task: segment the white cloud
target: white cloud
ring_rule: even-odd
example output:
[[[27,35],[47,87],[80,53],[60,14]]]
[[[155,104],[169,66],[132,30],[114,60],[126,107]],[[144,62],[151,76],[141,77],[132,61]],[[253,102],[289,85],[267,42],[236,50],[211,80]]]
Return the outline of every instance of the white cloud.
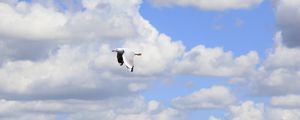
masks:
[[[0,100],[1,105],[0,108],[1,113],[0,115],[0,119],[16,120],[28,120],[32,119],[45,120],[54,120],[60,116],[64,116],[63,118],[67,120],[83,120],[81,119],[90,120],[96,120],[100,118],[108,120],[130,120],[134,119],[149,120],[183,120],[184,115],[176,110],[171,108],[157,108],[156,112],[152,112],[147,110],[147,104],[144,100],[142,97],[135,96],[135,97],[101,100],[95,100],[91,101],[87,100],[56,100],[30,101],[26,101]],[[152,102],[148,103],[149,104],[153,104],[153,100]]]
[[[88,8],[87,10],[74,12],[75,13],[64,13],[55,9],[48,5],[44,6],[43,3],[37,3],[29,4],[25,2],[20,2],[16,5],[12,5],[1,3],[0,8],[3,7],[4,11],[10,11],[0,15],[8,15],[0,20],[0,34],[2,34],[0,38],[6,38],[3,43],[10,43],[8,47],[17,49],[17,54],[25,54],[21,51],[29,51],[27,50],[18,50],[19,46],[15,47],[17,43],[24,43],[23,40],[34,41],[32,40],[41,41],[49,41],[53,43],[52,47],[43,47],[38,49],[34,49],[34,51],[44,51],[47,55],[49,51],[59,44],[79,44],[86,43],[84,44],[106,43],[115,47],[128,47],[139,50],[145,54],[141,58],[141,62],[137,61],[137,64],[142,65],[143,69],[148,69],[141,74],[160,73],[166,69],[169,63],[182,54],[184,47],[180,42],[171,41],[171,38],[163,34],[161,34],[146,20],[138,12],[140,1],[133,0],[129,2],[111,1],[94,1],[97,3],[97,7],[92,9]],[[27,11],[24,13],[17,12],[17,8],[19,4],[25,4]],[[34,42],[38,45],[29,47],[35,48],[39,45],[48,45],[50,42]],[[43,14],[38,13],[34,13],[34,11],[40,12],[44,10]],[[14,22],[6,22],[12,20],[10,19],[17,20]],[[14,41],[9,39],[18,39],[18,41]],[[162,64],[153,65],[153,63],[160,63]],[[83,7],[88,7],[87,5],[83,5]],[[81,1],[84,3],[89,1]],[[141,63],[149,63],[147,64],[139,64]],[[23,20],[27,18],[30,20]],[[12,26],[19,26],[17,27],[10,27]],[[36,52],[31,53],[35,54]]]
[[[0,119],[15,120],[30,120],[35,119],[44,120],[55,120],[61,116],[67,120],[97,120],[100,118],[108,120],[123,120],[132,119],[155,120],[181,120],[185,119],[184,113],[175,109],[162,107],[159,102],[154,100],[147,103],[141,98],[128,98],[124,96],[131,96],[138,92],[147,88],[149,79],[155,79],[161,75],[166,75],[169,67],[177,57],[181,55],[184,51],[184,47],[181,42],[172,41],[170,37],[160,33],[146,20],[139,13],[140,0],[122,1],[115,0],[107,1],[94,1],[96,4],[90,4],[91,1],[85,0],[80,3],[73,4],[65,9],[60,9],[54,1],[49,1],[33,0],[32,3],[22,2],[9,3],[1,2],[0,6],[2,18],[0,21],[0,47],[1,53],[0,82],[1,86],[0,91],[2,99],[10,99],[1,101],[0,111],[1,111]],[[111,53],[111,49],[116,47],[128,47],[142,52],[144,56],[135,58],[136,67],[134,73],[130,73],[124,68],[119,66],[116,60],[116,54]],[[84,10],[79,7],[86,8]],[[11,23],[12,19],[14,24]]]
[[[284,96],[292,94],[299,94],[300,90],[298,86],[300,85],[299,76],[300,78],[300,59],[295,56],[300,56],[299,41],[299,18],[300,20],[299,8],[300,2],[296,0],[273,0],[275,7],[275,12],[276,16],[277,26],[279,30],[276,34],[274,39],[275,43],[274,47],[268,53],[266,58],[254,74],[250,73],[244,76],[246,78],[238,78],[232,81],[243,81],[246,86],[249,86],[250,91],[256,95],[269,96]],[[274,98],[274,102],[280,98]]]
[[[9,4],[13,4],[17,3],[18,0],[3,0],[0,2]]]
[[[76,40],[83,41],[91,40],[108,39],[126,39],[135,37],[138,35],[136,30],[133,28],[136,28],[138,23],[135,23],[135,19],[140,19],[137,12],[138,5],[139,1],[131,1],[122,6],[120,5],[121,3],[114,1],[96,1],[96,3],[97,9],[91,9],[84,4],[88,0],[83,0],[83,6],[89,8],[84,11],[81,10],[71,13],[68,12],[64,13],[57,9],[56,6],[55,1],[46,2],[46,4],[42,1],[38,1],[38,3],[33,2],[32,4],[25,2],[20,2],[13,4],[0,3],[0,7],[1,11],[0,17],[2,18],[0,21],[0,33],[2,37],[13,39],[34,40],[43,41],[47,40],[68,42]]]
[[[185,120],[186,118],[183,112],[172,108],[167,108],[169,109],[166,109],[160,113],[155,116],[153,120]]]
[[[152,100],[153,101],[149,101],[148,104],[148,112],[153,112],[157,110],[158,110],[159,106],[160,108],[160,103],[158,101]]]
[[[273,0],[275,11],[277,26],[279,29],[275,36],[275,46],[269,52],[266,58],[263,62],[258,69],[255,74],[249,74],[244,77],[246,78],[239,78],[239,81],[243,81],[245,85],[249,86],[250,90],[256,95],[271,96],[285,96],[293,94],[299,94],[300,90],[298,86],[300,85],[299,76],[300,78],[300,59],[295,56],[300,56],[299,41],[299,21],[300,17],[299,10],[299,1],[295,0]],[[274,102],[278,100],[281,100],[280,104],[284,106],[289,106],[282,103],[282,98],[273,98]]]
[[[116,55],[111,52],[111,47],[107,44],[103,44],[99,46],[94,44],[95,46],[89,44],[74,47],[68,45],[62,46],[55,52],[50,54],[48,58],[44,60],[38,61],[23,60],[19,61],[11,61],[4,63],[0,69],[0,80],[1,86],[0,90],[3,98],[18,99],[66,99],[70,98],[83,99],[101,99],[117,95],[120,96],[138,92],[147,88],[148,79],[153,79],[159,76],[150,76],[152,75],[166,70],[165,66],[175,58],[171,58],[167,61],[158,59],[161,63],[165,63],[157,66],[147,65],[142,59],[138,58],[135,59],[137,64],[135,68],[136,68],[134,73],[129,72],[123,67],[119,66],[116,60]],[[140,64],[144,64],[150,68],[143,68],[143,65],[139,66]],[[150,57],[147,54],[142,56]],[[155,71],[151,69],[160,69]]]
[[[262,104],[256,104],[251,101],[248,101],[244,102],[239,105],[234,105],[229,107],[229,113],[227,113],[226,118],[230,120],[264,120],[264,105]]]
[[[62,46],[54,55],[50,55],[48,59],[41,61],[34,62],[32,61],[14,61],[5,63],[0,70],[0,80],[2,97],[13,98],[32,97],[36,99],[49,99],[74,97],[75,98],[90,98],[88,97],[102,98],[106,96],[115,96],[112,94],[124,94],[130,90],[125,86],[122,87],[122,84],[127,85],[135,80],[129,80],[117,81],[121,77],[108,72],[119,67],[111,59],[116,57],[114,55],[102,56],[105,54],[110,54],[111,52],[109,48],[105,46],[93,52],[86,50],[86,48]],[[95,66],[99,56],[103,60],[112,62],[107,62],[101,66],[98,62],[97,65],[101,67]],[[84,95],[89,92],[88,96]],[[111,66],[109,68],[105,66]]]
[[[243,81],[245,85],[249,87],[252,92],[257,95],[268,95],[266,96],[279,95],[296,94],[300,93],[300,90],[298,86],[300,85],[300,81],[298,79],[300,76],[300,60],[296,56],[300,56],[300,49],[296,48],[289,48],[283,45],[282,42],[282,37],[280,32],[278,32],[275,37],[275,41],[276,43],[274,48],[268,53],[267,57],[260,66],[257,70],[257,71],[244,76],[245,78],[240,79],[240,81]]]
[[[266,106],[262,103],[255,103],[252,101],[246,101],[236,105],[230,106],[227,112],[224,117],[225,117],[226,120],[295,120],[300,119],[300,110],[296,108],[292,108],[284,106],[278,106],[272,103],[274,105],[270,106]],[[282,102],[278,103],[281,104]],[[283,97],[279,98],[280,99]]]
[[[18,4],[14,6],[3,3],[0,3],[0,7],[1,11],[0,17],[4,19],[0,19],[0,30],[1,36],[8,37],[8,38],[29,39],[35,39],[39,40],[48,39],[58,39],[66,36],[66,32],[63,28],[67,21],[67,17],[61,13],[57,12],[56,11],[52,9],[48,9],[38,4],[36,4],[30,5],[24,2],[19,2]]]
[[[272,97],[271,100],[271,105],[276,107],[291,108],[299,108],[300,106],[300,96],[298,95],[285,95],[287,96],[282,96]]]
[[[269,53],[267,58],[264,63],[264,67],[267,69],[282,68],[296,68],[300,67],[299,62],[300,64],[300,59],[294,56],[298,56],[300,53],[300,49],[294,48],[289,48],[283,45],[284,38],[282,36],[282,32],[277,32],[275,35],[274,39],[275,41],[275,46],[271,52]]]
[[[142,36],[143,35],[144,36],[142,39],[146,41],[142,41],[139,40],[135,41],[127,41],[124,46],[128,47],[129,48],[136,48],[141,50],[143,54],[139,59],[139,60],[135,61],[137,67],[135,68],[138,74],[149,75],[155,75],[165,73],[164,71],[167,69],[170,71],[168,68],[172,67],[176,59],[183,54],[184,50],[184,47],[181,42],[176,41],[176,42],[171,41],[171,38],[163,34],[159,34],[155,33],[157,32],[149,23],[145,23],[144,26],[150,31],[143,31]],[[151,33],[150,35],[147,34]],[[146,34],[145,36],[143,34]],[[150,27],[152,28],[147,28]]]
[[[268,113],[267,116],[268,116],[268,120],[296,120],[300,119],[300,110],[298,109],[289,109],[275,108],[271,108]]]
[[[275,8],[275,12],[278,29],[282,31],[283,39],[284,37],[283,43],[289,47],[299,47],[300,45],[300,40],[299,42],[300,37],[299,36],[300,32],[300,27],[299,23],[300,19],[300,11],[299,13],[300,7],[300,2],[296,0],[274,0]]]
[[[253,72],[255,69],[256,64],[258,64],[259,60],[259,58],[256,52],[252,51],[245,55],[242,55],[238,57],[234,58],[232,52],[226,52],[221,48],[218,47],[214,48],[206,48],[206,47],[202,45],[198,45],[191,50],[187,52],[183,55],[182,59],[175,64],[175,72],[180,73],[184,73],[197,75],[214,76],[239,76]]]
[[[11,56],[12,56],[17,52],[15,50],[9,47],[8,47],[7,43],[6,43],[2,41],[0,41],[0,52],[1,50],[0,55],[0,63],[1,63],[8,60]]]
[[[140,0],[134,0],[125,2],[115,1],[95,1],[96,7],[89,6],[89,1],[83,1],[82,7],[86,7],[86,10],[81,11],[63,12],[56,9],[57,6],[54,1],[46,2],[36,0],[31,3],[23,2],[19,2],[12,4],[0,3],[0,9],[3,9],[3,19],[0,20],[0,39],[2,39],[0,48],[4,50],[3,55],[5,59],[1,60],[0,77],[1,88],[0,92],[4,98],[17,99],[66,99],[70,98],[83,99],[101,99],[114,96],[123,96],[143,90],[147,87],[147,79],[153,79],[161,75],[166,74],[169,67],[177,57],[183,53],[184,47],[181,42],[172,41],[170,37],[160,33],[146,20],[139,13]],[[134,74],[123,69],[116,63],[116,55],[110,51],[115,47],[128,47],[142,52],[144,56],[135,58],[136,67]],[[18,45],[23,43],[26,47]],[[8,21],[14,20],[14,22]]]
[[[291,94],[295,94],[300,92],[300,90],[298,87],[298,86],[300,83],[298,80],[298,79],[300,76],[299,72],[297,69],[281,68],[275,68],[277,69],[266,70],[262,70],[258,72],[257,76],[254,76],[254,78],[252,78],[251,88],[255,94],[260,95],[280,95]]]
[[[211,88],[207,88],[207,89],[204,88],[185,96],[179,96],[172,100],[172,105],[177,108],[182,109],[201,109],[216,108],[220,108],[225,107],[235,102],[236,98],[235,97],[226,87],[222,86],[212,86]]]
[[[130,83],[128,86],[128,88],[129,90],[134,92],[139,91],[146,89],[147,85],[146,87],[146,84],[138,83]]]
[[[221,120],[219,118],[212,116],[210,116],[208,120]]]
[[[231,9],[244,9],[252,7],[258,5],[263,1],[261,0],[229,0],[231,1],[225,0],[152,0],[152,3],[156,6],[190,6],[197,7],[202,10],[206,10],[221,11]]]

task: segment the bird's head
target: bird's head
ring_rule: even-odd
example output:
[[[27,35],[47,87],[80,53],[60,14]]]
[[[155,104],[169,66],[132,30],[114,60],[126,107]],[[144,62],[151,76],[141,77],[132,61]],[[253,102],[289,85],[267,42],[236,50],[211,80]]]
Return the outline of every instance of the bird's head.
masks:
[[[121,48],[115,48],[117,49],[113,49],[112,52],[121,52],[125,50]]]

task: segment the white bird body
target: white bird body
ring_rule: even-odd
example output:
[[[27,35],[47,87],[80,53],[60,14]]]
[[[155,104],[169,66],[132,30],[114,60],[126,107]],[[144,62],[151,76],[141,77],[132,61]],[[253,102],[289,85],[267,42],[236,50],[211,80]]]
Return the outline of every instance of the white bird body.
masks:
[[[136,53],[133,51],[126,48],[118,48],[111,51],[113,52],[117,52],[117,58],[118,62],[120,65],[121,67],[124,63],[126,67],[126,68],[130,70],[132,72],[133,72],[134,64],[134,56],[136,55],[140,56],[142,54],[140,53]]]

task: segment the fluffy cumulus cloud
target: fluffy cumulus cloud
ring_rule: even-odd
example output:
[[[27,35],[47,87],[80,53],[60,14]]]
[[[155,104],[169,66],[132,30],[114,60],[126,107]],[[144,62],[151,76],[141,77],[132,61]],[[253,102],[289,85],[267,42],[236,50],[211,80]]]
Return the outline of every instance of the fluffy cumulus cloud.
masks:
[[[277,22],[277,24],[278,28],[282,31],[283,39],[284,37],[283,43],[289,47],[299,47],[300,45],[300,38],[299,36],[300,32],[300,27],[299,23],[300,19],[300,11],[299,13],[300,7],[300,2],[296,0],[274,0],[275,7],[275,11]]]
[[[75,39],[80,40],[84,39],[87,40],[92,40],[104,38],[111,39],[129,38],[137,35],[136,34],[135,27],[133,19],[135,12],[133,9],[137,9],[138,3],[140,1],[129,1],[125,6],[129,8],[121,7],[113,3],[119,3],[112,1],[98,1],[93,4],[100,7],[91,8],[88,4],[83,4],[82,9],[84,8],[87,10],[70,13],[64,13],[55,6],[54,1],[44,2],[39,0],[37,4],[34,0],[33,3],[21,2],[17,2],[14,4],[10,4],[0,3],[1,14],[1,18],[0,25],[1,36],[7,37],[9,39],[17,39],[38,40],[43,41],[47,40],[66,41]],[[124,9],[128,10],[126,11],[121,12]],[[98,12],[94,10],[98,8]],[[89,3],[84,1],[83,1],[83,3]]]
[[[208,48],[202,45],[198,45],[189,51],[185,53],[184,54],[180,61],[177,62],[175,66],[175,70],[174,71],[178,73],[183,73],[196,75],[213,76],[239,76],[251,73],[255,70],[255,66],[257,65],[259,61],[259,57],[255,51],[252,51],[244,55],[235,58],[232,52],[228,51],[228,52],[224,51],[223,49],[219,47],[213,48]]]
[[[0,117],[4,119],[14,119],[29,120],[27,119],[52,120],[57,119],[61,117],[67,119],[86,119],[90,120],[102,118],[104,119],[119,120],[137,119],[152,120],[185,119],[181,112],[172,108],[162,108],[159,102],[150,100],[149,104],[139,98],[128,98],[125,96],[132,96],[148,87],[148,82],[161,76],[167,74],[168,69],[175,59],[184,52],[184,47],[180,41],[172,41],[170,37],[159,32],[146,20],[139,14],[140,0],[121,1],[115,0],[104,0],[60,1],[62,2],[54,1],[33,0],[29,2],[23,1],[0,1],[0,15],[2,19],[0,21],[0,81],[1,86],[0,93],[3,114]],[[110,51],[116,47],[129,47],[136,51],[142,52],[144,57],[136,57],[135,60],[136,65],[134,74],[128,71],[125,68],[119,66],[116,60],[116,55]]]
[[[199,9],[206,10],[221,11],[231,9],[244,9],[249,8],[253,6],[259,5],[262,1],[263,0],[229,0],[231,1],[223,0],[152,0],[152,3],[156,6],[189,6],[198,7]]]
[[[190,110],[197,109],[203,109],[216,108],[220,108],[225,107],[235,102],[236,98],[235,97],[230,91],[230,90],[223,86],[212,86],[211,88],[207,88],[207,89],[204,88],[198,91],[197,91],[185,96],[182,96],[174,98],[172,101],[173,106],[180,109],[192,109]]]
[[[147,120],[183,120],[184,116],[185,115],[172,108],[153,107],[153,106],[147,104],[153,104],[153,101],[146,103],[142,97],[136,96],[135,97],[116,99],[98,100],[94,101],[84,100],[65,100],[57,101],[53,100],[39,101],[27,101],[23,102],[10,100],[0,100],[1,105],[0,109],[1,113],[1,119],[14,120],[28,120],[32,119],[45,120],[55,120],[61,118],[68,120],[80,120],[84,119],[93,120],[98,120],[99,118],[109,120],[130,120],[134,119]]]
[[[300,77],[300,59],[296,56],[300,56],[299,41],[299,1],[295,0],[274,0],[275,12],[276,17],[277,21],[278,31],[275,35],[274,39],[275,43],[273,48],[269,50],[266,57],[255,71],[240,78],[234,79],[231,81],[236,82],[242,82],[246,86],[248,86],[249,90],[255,95],[262,96],[266,96],[270,97],[270,106],[265,106],[265,113],[258,107],[253,103],[250,102],[252,107],[257,108],[256,116],[263,116],[256,119],[277,120],[290,120],[299,119],[300,115],[299,104],[299,95],[300,91],[299,87],[300,83],[299,79]],[[230,115],[234,113],[232,108]]]
[[[282,36],[281,32],[278,32],[275,36],[275,47],[271,50],[269,52],[266,59],[263,62],[256,71],[251,74],[245,75],[242,81],[248,86],[250,87],[250,89],[254,94],[259,95],[265,95],[269,96],[278,95],[297,94],[300,93],[300,89],[299,88],[300,82],[298,78],[300,77],[300,61],[296,56],[300,56],[300,50],[297,48],[290,48],[282,44],[283,39]],[[236,80],[239,81],[239,79]]]
[[[265,119],[270,120],[295,120],[300,119],[300,110],[298,109],[292,109],[276,108],[272,108],[272,110],[271,108],[267,114],[268,117]]]
[[[9,38],[11,37],[15,38],[30,39],[43,39],[47,38],[51,39],[58,39],[59,37],[63,37],[64,32],[62,28],[59,27],[61,27],[66,23],[67,19],[63,14],[59,13],[54,10],[48,9],[44,7],[39,4],[30,5],[24,2],[20,2],[22,3],[17,3],[17,5],[13,6],[3,3],[0,4],[1,13],[1,17],[5,19],[1,19],[0,23],[1,35]]]
[[[259,104],[254,103],[251,101],[248,101],[244,102],[239,105],[234,105],[229,107],[229,113],[226,115],[227,119],[232,120],[264,120],[264,106],[265,105],[257,103]]]
[[[38,61],[22,60],[24,61],[10,61],[3,64],[0,70],[0,77],[2,85],[1,94],[2,97],[8,98],[23,99],[21,98],[30,99],[34,98],[37,99],[55,99],[59,98],[63,99],[70,98],[105,98],[110,96],[126,94],[127,93],[136,92],[145,88],[145,84],[138,81],[138,77],[130,79],[124,75],[125,71],[120,73],[117,69],[120,67],[116,64],[113,63],[116,61],[108,60],[115,57],[114,55],[110,54],[110,48],[104,45],[94,51],[87,50],[87,48],[82,46],[80,47],[61,46],[56,53],[51,54],[46,60]],[[118,73],[118,75],[114,75],[111,73]],[[109,55],[107,57],[103,54]],[[104,62],[106,61],[113,61],[111,62]]]
[[[0,27],[1,55],[0,82],[3,87],[1,88],[2,97],[14,99],[43,99],[90,98],[102,99],[116,95],[124,95],[137,92],[147,88],[147,79],[154,79],[153,75],[158,75],[165,71],[169,64],[182,53],[184,48],[181,42],[173,42],[170,37],[160,33],[153,27],[140,15],[138,10],[141,1],[137,0],[133,0],[125,2],[115,1],[102,1],[86,0],[80,1],[72,6],[79,6],[80,9],[72,9],[72,11],[67,8],[63,9],[53,1],[46,2],[37,0],[30,3],[22,1],[8,2],[1,2],[0,5],[2,19],[0,21]],[[143,57],[136,58],[136,63],[135,72],[129,76],[127,71],[121,70],[116,61],[116,55],[110,52],[115,47],[129,47],[135,50],[143,53]],[[23,43],[25,47],[18,45]],[[159,62],[161,64],[152,65]],[[68,7],[75,8],[71,6],[65,6]]]
[[[285,106],[279,106],[277,105],[279,104],[271,102],[273,103],[269,106],[263,104],[265,103],[256,103],[252,101],[244,101],[246,102],[242,102],[239,104],[230,106],[227,112],[226,114],[225,112],[224,118],[227,120],[296,120],[300,118],[300,110],[297,108],[288,108]],[[276,100],[274,101],[283,101],[278,99],[283,99],[283,97],[279,97],[281,98],[275,98]],[[279,103],[280,104],[283,102]]]
[[[220,120],[220,119],[213,116],[210,116],[208,120]]]
[[[293,120],[300,119],[300,102],[299,104],[300,96],[298,95],[297,95],[289,94],[291,95],[279,96],[272,97],[270,103],[271,103],[269,109],[268,107],[268,111],[266,114],[268,120]]]
[[[230,107],[230,111],[227,115],[231,116],[230,119],[246,119],[252,116],[251,119],[274,120],[288,120],[299,119],[300,115],[299,105],[300,105],[299,101],[300,97],[299,96],[300,90],[298,86],[300,85],[299,78],[300,65],[299,67],[300,60],[296,56],[300,56],[300,51],[298,48],[286,46],[285,39],[282,32],[277,32],[275,36],[275,44],[273,48],[268,53],[266,58],[258,68],[254,74],[249,74],[244,77],[246,78],[235,79],[240,82],[242,81],[247,86],[249,86],[250,90],[254,95],[265,96],[271,96],[270,102],[270,106],[265,106],[261,103],[255,103],[251,101],[244,102],[240,106]],[[237,111],[243,111],[244,108],[247,112],[244,114]],[[246,116],[250,114],[251,116]]]
[[[266,57],[255,71],[251,73],[245,75],[239,78],[233,79],[232,82],[241,82],[245,85],[249,87],[250,92],[254,95],[271,97],[270,102],[270,106],[265,106],[263,111],[260,104],[256,104],[252,102],[248,102],[248,105],[252,106],[252,108],[256,108],[257,114],[253,116],[262,116],[256,119],[275,120],[288,120],[299,119],[300,112],[299,111],[299,96],[300,90],[298,86],[300,85],[299,79],[300,77],[300,59],[296,56],[300,56],[299,41],[299,1],[295,0],[274,0],[275,12],[276,17],[277,21],[278,31],[275,35],[274,39],[275,43],[273,48],[269,50]],[[231,106],[229,116],[234,116],[235,111]],[[241,108],[247,102],[236,108],[240,109],[237,111],[242,111]],[[242,117],[230,117],[233,119]],[[249,115],[250,115],[256,112],[250,112]],[[238,114],[243,115],[239,113]]]
[[[300,108],[300,96],[298,95],[288,95],[284,96],[280,96],[272,97],[271,100],[271,105],[276,107],[289,108]]]

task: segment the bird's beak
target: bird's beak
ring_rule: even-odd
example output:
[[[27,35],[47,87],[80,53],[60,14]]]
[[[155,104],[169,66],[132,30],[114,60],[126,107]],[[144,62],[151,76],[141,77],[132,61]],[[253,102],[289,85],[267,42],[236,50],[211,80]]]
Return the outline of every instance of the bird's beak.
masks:
[[[141,56],[143,55],[141,53],[137,53],[134,55]]]
[[[118,51],[114,49],[113,51],[112,49],[112,52],[116,52]]]

